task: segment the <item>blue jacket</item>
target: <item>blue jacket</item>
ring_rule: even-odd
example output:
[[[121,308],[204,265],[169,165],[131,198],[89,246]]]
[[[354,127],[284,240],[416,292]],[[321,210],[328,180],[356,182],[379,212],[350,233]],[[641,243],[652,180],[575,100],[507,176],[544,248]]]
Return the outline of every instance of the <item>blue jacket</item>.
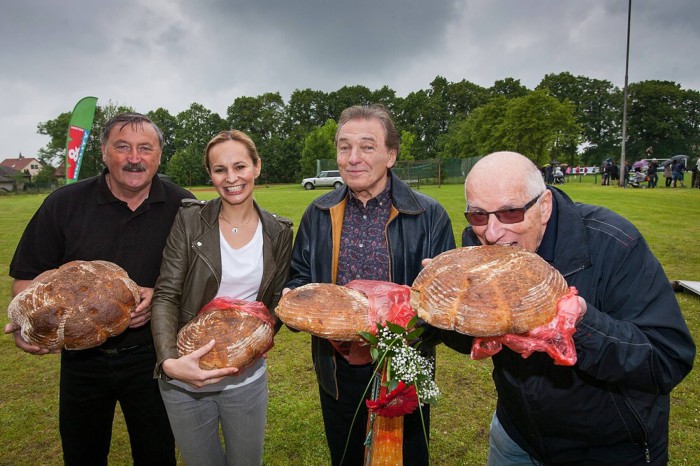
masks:
[[[567,195],[551,186],[555,207],[538,253],[556,268],[587,302],[587,312],[578,325],[574,337],[578,360],[574,367],[557,366],[545,353],[536,353],[526,359],[506,348],[493,357],[493,377],[498,394],[497,415],[507,433],[526,451],[545,464],[667,464],[669,393],[691,370],[695,354],[695,346],[669,282],[661,266],[636,228],[624,218],[605,208],[575,203]],[[467,353],[471,338],[450,333],[443,335],[446,345]],[[464,246],[478,245],[478,240],[469,227],[464,230],[462,240]]]
[[[390,256],[390,275],[394,283],[411,285],[421,269],[421,259],[434,257],[440,253],[455,248],[455,243],[450,218],[442,206],[435,200],[421,193],[412,190],[395,175],[391,174],[391,195],[393,207],[385,230]],[[310,283],[336,283],[337,268],[343,217],[348,188],[344,186],[314,200],[305,210],[298,230],[293,249],[289,287],[294,288]],[[338,399],[335,352],[329,341],[312,336],[312,356],[319,385],[330,395]]]

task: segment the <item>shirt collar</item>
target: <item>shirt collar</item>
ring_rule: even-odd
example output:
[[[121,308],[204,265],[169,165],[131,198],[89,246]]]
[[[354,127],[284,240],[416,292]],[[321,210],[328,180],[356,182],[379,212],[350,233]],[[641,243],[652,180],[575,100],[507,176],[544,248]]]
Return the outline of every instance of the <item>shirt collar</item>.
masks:
[[[376,196],[368,201],[367,204],[368,205],[376,203],[382,203],[384,206],[391,202],[391,189],[392,181],[391,177],[387,172],[387,182],[385,188]],[[350,189],[348,189],[348,201],[362,205],[362,203]]]

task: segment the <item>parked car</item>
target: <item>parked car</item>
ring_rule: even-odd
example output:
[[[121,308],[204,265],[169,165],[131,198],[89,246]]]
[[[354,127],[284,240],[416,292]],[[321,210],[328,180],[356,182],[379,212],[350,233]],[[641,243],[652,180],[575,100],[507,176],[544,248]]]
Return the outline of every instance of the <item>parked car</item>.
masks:
[[[337,188],[341,187],[344,183],[340,175],[338,170],[329,170],[325,171],[321,171],[316,177],[302,179],[301,186],[307,190],[312,190],[318,187],[330,187]]]

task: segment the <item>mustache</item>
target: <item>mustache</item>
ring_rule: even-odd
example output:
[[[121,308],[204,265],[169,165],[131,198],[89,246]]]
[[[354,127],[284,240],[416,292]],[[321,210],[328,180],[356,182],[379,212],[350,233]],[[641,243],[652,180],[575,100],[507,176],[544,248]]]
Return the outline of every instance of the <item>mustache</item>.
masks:
[[[131,163],[127,163],[122,169],[123,171],[134,172],[145,172],[146,168],[144,164],[140,162],[135,164]]]

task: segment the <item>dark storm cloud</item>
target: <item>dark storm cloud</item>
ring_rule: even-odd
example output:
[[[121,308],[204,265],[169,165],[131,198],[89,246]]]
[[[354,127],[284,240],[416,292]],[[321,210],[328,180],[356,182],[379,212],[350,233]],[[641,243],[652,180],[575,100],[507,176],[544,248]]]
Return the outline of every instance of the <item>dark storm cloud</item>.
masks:
[[[110,102],[146,111],[162,107],[177,115],[195,101],[223,116],[236,98],[279,91],[285,99],[296,89],[309,88],[329,92],[347,85],[363,85],[375,90],[387,84],[401,96],[428,87],[437,75],[453,82],[467,80],[486,87],[509,76],[533,89],[546,74],[564,72],[607,80],[620,87],[624,81],[627,2],[623,0],[576,1],[548,0],[365,0],[338,2],[331,0],[109,0],[93,1],[0,0],[0,107],[0,157],[15,157],[19,151],[30,156],[48,140],[35,134],[36,125],[70,109],[82,96],[97,95],[102,106]],[[695,58],[700,40],[700,11],[695,0],[649,0],[633,2],[629,82],[656,79],[675,81],[685,88],[700,89],[700,61]]]
[[[339,62],[344,58],[363,59],[372,62],[381,61],[422,49],[433,47],[443,41],[444,27],[454,16],[457,6],[453,0],[436,0],[429,2],[412,0],[404,1],[361,0],[348,2],[337,2],[322,0],[312,0],[301,2],[279,0],[254,2],[244,1],[222,1],[216,2],[202,14],[224,22],[232,21],[240,27],[256,25],[251,31],[255,36],[270,34],[282,39],[312,57],[316,57],[318,62]]]
[[[287,2],[282,0],[253,2],[220,0],[195,4],[182,2],[183,11],[196,22],[209,25],[207,34],[216,35],[222,47],[230,50],[230,64],[219,63],[213,67],[223,70],[233,70],[243,64],[247,73],[270,91],[279,91],[286,95],[296,88],[334,90],[344,85],[363,84],[374,87],[391,70],[399,70],[404,62],[442,48],[445,41],[445,28],[457,11],[456,1],[435,0],[428,5],[421,1],[381,1],[363,0],[351,2],[333,2],[318,0],[299,2]],[[246,66],[250,60],[255,66]]]

